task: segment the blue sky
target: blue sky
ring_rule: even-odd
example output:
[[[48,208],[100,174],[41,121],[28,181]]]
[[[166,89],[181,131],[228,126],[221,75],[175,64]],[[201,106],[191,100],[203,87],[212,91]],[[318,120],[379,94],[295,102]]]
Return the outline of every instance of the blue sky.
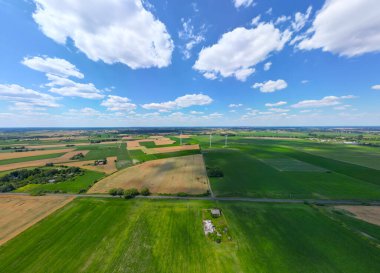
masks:
[[[0,127],[51,126],[227,126],[380,125],[380,2],[376,0],[283,1],[279,0],[206,0],[192,1],[166,0],[131,0],[93,1],[90,6],[87,1],[61,0],[28,0],[22,1],[0,0]]]

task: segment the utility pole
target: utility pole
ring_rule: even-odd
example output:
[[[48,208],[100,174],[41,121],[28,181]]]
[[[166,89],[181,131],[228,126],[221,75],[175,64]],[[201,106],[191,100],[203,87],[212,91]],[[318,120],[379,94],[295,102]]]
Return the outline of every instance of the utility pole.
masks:
[[[180,146],[182,146],[182,132],[181,130],[180,137]]]
[[[213,147],[212,146],[212,135],[210,133],[210,143],[209,148]]]
[[[229,146],[228,145],[228,136],[226,133],[225,138],[225,147]]]

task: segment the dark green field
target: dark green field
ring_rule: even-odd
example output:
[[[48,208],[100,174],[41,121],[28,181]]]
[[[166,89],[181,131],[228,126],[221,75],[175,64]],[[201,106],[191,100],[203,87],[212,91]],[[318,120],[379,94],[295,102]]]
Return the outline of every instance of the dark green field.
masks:
[[[33,226],[0,248],[0,272],[72,272],[243,272],[348,272],[380,272],[380,249],[372,245],[368,240],[333,220],[315,208],[305,205],[233,203],[225,202],[216,204],[204,201],[159,201],[137,200],[127,201],[120,199],[105,200],[101,199],[81,198],[74,201],[59,211]],[[205,237],[202,228],[202,209],[215,206],[221,207],[227,221],[232,239],[218,244]]]
[[[224,178],[211,178],[212,189],[217,196],[238,196],[284,198],[349,199],[380,199],[380,170],[331,158],[303,151],[311,143],[300,140],[276,140],[248,139],[236,137],[230,137],[228,148],[224,148],[224,137],[213,137],[213,147],[209,149],[207,136],[197,138],[202,146],[206,164],[209,167],[222,169]],[[379,148],[373,147],[373,151],[368,156],[367,161],[371,160],[375,162],[372,154],[377,154]],[[363,147],[362,158],[364,153],[370,147]],[[327,149],[325,144],[320,144],[323,149]],[[329,152],[333,154],[334,144]],[[350,151],[348,148],[344,151],[349,155]],[[312,147],[317,148],[315,142]]]

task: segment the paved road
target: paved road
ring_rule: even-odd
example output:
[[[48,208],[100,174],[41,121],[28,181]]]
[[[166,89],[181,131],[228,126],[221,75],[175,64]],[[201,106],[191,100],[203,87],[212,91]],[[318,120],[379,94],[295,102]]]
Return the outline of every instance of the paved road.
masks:
[[[137,196],[136,199],[151,199],[174,200],[196,200],[219,201],[240,201],[244,202],[265,203],[291,203],[296,204],[303,203],[307,202],[313,204],[338,205],[361,205],[365,204],[372,205],[380,205],[380,201],[371,201],[349,200],[330,200],[308,199],[282,199],[260,198],[254,198],[232,197],[188,197],[166,196]],[[104,194],[56,194],[45,194],[51,196],[57,195],[66,196],[72,196],[81,198],[85,197],[100,198],[121,198]],[[31,195],[27,193],[0,193],[0,195],[29,195]]]

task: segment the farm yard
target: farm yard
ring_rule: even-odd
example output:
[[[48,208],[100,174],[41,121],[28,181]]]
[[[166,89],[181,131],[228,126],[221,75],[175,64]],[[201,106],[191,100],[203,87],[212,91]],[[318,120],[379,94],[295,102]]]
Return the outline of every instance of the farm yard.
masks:
[[[182,192],[190,194],[202,194],[208,191],[208,186],[207,177],[202,156],[200,155],[191,155],[179,157],[163,159],[150,161],[125,169],[105,178],[94,185],[89,191],[89,193],[108,193],[111,188],[135,188],[140,189],[146,187],[153,193],[169,194],[173,194]]]
[[[73,201],[62,209],[33,226],[0,248],[0,272],[61,272],[62,268],[67,272],[233,272],[294,272],[295,267],[300,272],[378,272],[380,268],[380,250],[365,239],[326,216],[317,209],[306,205],[266,204],[253,204],[242,202],[217,202],[226,217],[235,244],[219,244],[208,239],[203,232],[202,221],[202,210],[213,207],[215,203],[202,201],[133,200],[127,202],[119,199],[80,198]]]
[[[58,209],[62,207],[73,199],[73,197],[57,196],[41,197],[31,196],[0,195],[0,245],[1,245],[22,232]]]

